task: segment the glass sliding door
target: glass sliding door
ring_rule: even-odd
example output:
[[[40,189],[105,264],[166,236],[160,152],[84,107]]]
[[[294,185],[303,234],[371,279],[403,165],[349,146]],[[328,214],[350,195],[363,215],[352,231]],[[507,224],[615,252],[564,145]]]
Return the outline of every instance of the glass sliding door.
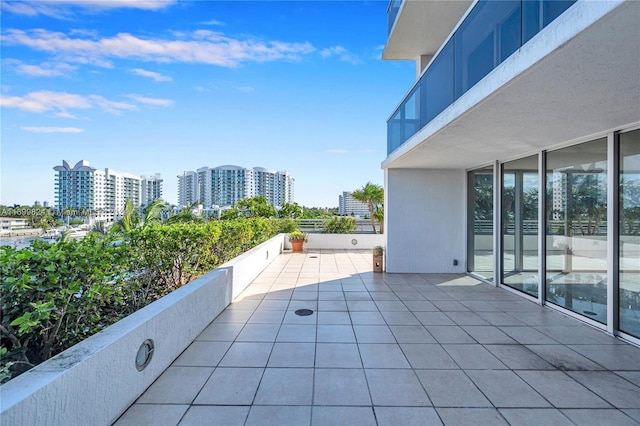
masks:
[[[546,201],[546,297],[548,302],[558,305],[599,322],[606,323],[607,294],[607,140],[604,138],[547,153],[546,188],[547,186]]]
[[[493,222],[494,218],[493,207],[493,194],[494,190],[493,177],[493,168],[478,170],[468,172],[468,243],[467,270],[487,280],[493,281],[494,265],[493,238]]]
[[[620,188],[619,207],[619,281],[620,285],[619,294],[619,329],[640,339],[640,130],[620,134],[620,177],[619,184]]]
[[[532,156],[503,164],[502,169],[503,184],[501,193],[502,209],[502,283],[506,285],[535,297],[538,296],[538,187],[539,180],[538,173],[538,156]]]

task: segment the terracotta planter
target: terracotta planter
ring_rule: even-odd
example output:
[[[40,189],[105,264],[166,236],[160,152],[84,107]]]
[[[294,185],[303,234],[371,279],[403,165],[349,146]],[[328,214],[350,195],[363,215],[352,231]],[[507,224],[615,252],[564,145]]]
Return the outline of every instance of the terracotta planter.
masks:
[[[290,240],[290,241],[292,248],[292,252],[295,253],[301,253],[303,252],[303,248],[304,240]]]

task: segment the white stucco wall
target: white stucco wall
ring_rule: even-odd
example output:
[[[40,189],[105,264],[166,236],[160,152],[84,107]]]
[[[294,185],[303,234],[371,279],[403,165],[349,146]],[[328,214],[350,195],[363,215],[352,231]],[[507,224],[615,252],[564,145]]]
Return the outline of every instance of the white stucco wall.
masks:
[[[385,238],[384,234],[333,234],[309,233],[307,241],[304,245],[304,250],[329,249],[358,250],[371,250],[375,245],[384,246],[385,242]],[[285,249],[290,249],[291,245],[286,237]]]
[[[465,244],[466,221],[465,206],[465,177],[467,173],[463,170],[427,169],[385,169],[385,199],[386,271],[396,273],[464,273],[466,253]],[[458,259],[458,266],[453,265],[453,259]]]
[[[171,293],[0,387],[0,418],[2,426],[17,425],[108,425],[117,419],[157,378],[225,307],[270,263],[280,254],[285,236],[281,234]],[[147,338],[155,342],[155,351],[149,365],[140,373],[135,366],[135,357],[139,347]]]

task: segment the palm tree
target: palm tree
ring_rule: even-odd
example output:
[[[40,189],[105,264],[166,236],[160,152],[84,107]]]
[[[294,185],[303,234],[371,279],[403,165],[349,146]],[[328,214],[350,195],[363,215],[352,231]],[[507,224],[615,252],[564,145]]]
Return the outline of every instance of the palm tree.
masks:
[[[352,194],[353,198],[368,205],[369,213],[374,234],[378,232],[375,225],[376,219],[375,215],[377,210],[381,207],[384,201],[384,190],[382,186],[368,182],[363,188],[353,191]]]

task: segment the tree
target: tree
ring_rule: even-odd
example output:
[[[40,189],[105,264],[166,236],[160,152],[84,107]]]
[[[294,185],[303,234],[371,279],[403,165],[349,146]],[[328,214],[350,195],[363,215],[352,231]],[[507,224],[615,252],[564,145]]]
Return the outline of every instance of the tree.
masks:
[[[382,207],[384,200],[384,190],[382,186],[368,182],[360,189],[353,191],[352,195],[354,199],[363,203],[367,204],[371,221],[373,232],[377,234],[376,224],[375,226],[376,219],[375,215],[377,210]]]
[[[302,207],[297,203],[284,203],[277,215],[281,218],[293,218],[293,219],[302,217],[303,211]]]
[[[254,196],[256,197],[246,198],[239,201],[234,205],[240,214],[246,217],[262,217],[266,218],[271,217],[275,217],[277,213],[275,208],[273,205],[269,204],[267,198],[263,196]]]

